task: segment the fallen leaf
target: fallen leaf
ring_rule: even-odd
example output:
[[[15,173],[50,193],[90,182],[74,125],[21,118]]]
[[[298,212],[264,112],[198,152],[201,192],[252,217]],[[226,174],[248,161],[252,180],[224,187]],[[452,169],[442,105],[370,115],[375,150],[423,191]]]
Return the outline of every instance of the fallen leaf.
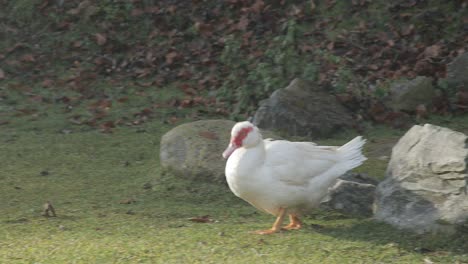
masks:
[[[310,45],[304,44],[305,45],[302,45],[298,48],[303,52],[314,51],[314,47]]]
[[[205,215],[205,216],[198,217],[194,217],[187,219],[190,221],[198,223],[211,223],[216,222],[212,219],[211,219],[209,215]]]
[[[124,96],[119,98],[118,97],[117,102],[122,103],[124,103],[128,101],[129,99],[129,97],[128,96]]]
[[[42,86],[45,87],[49,87],[53,86],[54,82],[54,81],[50,79],[46,79],[42,81]]]
[[[315,0],[310,0],[310,11],[313,12],[314,12],[315,8],[316,10],[316,5],[314,1]]]
[[[179,107],[181,108],[185,108],[190,107],[193,105],[193,100],[191,99],[183,99],[180,103]]]
[[[439,56],[441,52],[442,48],[441,46],[436,44],[428,47],[424,50],[424,57],[429,58],[434,58],[439,57]]]
[[[131,11],[131,16],[135,16],[134,17],[143,15],[144,14],[144,10],[139,8],[136,8]]]
[[[171,52],[167,54],[166,53],[165,59],[166,57],[166,63],[170,65],[171,64],[173,63],[175,59],[178,55],[178,53],[174,51]]]
[[[413,33],[415,26],[413,24],[409,24],[411,25],[405,27],[405,28],[402,29],[401,33],[403,36],[407,36]]]
[[[129,204],[136,203],[136,200],[132,198],[128,198],[130,199],[125,199],[120,201],[119,204]]]
[[[174,14],[175,13],[177,8],[176,7],[175,5],[170,5],[167,9],[167,11],[171,13],[172,14]]]
[[[426,106],[423,104],[421,104],[416,107],[416,117],[418,120],[423,119],[427,117],[428,113]]]
[[[258,13],[262,12],[265,6],[265,4],[263,0],[256,0],[256,1],[250,8],[253,12],[258,14]]]
[[[249,20],[247,16],[248,15],[243,15],[245,16],[242,16],[236,26],[236,30],[237,29],[241,31],[245,31],[247,28],[249,24]]]
[[[107,40],[106,36],[100,33],[98,33],[94,34],[94,35],[96,39],[97,44],[100,46],[102,46],[106,44]]]
[[[21,61],[26,62],[34,62],[36,61],[33,55],[29,54],[26,54],[21,57]]]
[[[200,22],[196,22],[194,25],[195,29],[202,35],[206,37],[208,37],[212,36],[213,32],[213,27],[212,25]]]

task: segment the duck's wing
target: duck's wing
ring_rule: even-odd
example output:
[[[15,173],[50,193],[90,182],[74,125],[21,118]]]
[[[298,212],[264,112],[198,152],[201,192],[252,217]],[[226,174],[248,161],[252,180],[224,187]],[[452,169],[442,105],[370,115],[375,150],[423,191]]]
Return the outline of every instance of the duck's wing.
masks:
[[[289,185],[306,186],[311,179],[318,176],[327,171],[334,166],[340,161],[340,156],[338,155],[336,147],[318,146],[314,143],[306,142],[272,141],[265,145],[266,153],[266,157],[264,165],[267,174],[271,177],[284,183]]]

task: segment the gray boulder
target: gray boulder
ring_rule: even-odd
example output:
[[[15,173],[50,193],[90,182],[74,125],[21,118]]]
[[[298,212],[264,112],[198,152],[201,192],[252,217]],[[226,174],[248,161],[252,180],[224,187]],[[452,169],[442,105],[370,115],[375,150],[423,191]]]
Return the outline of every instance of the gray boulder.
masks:
[[[300,79],[294,79],[287,88],[277,90],[267,99],[261,102],[259,108],[256,112],[252,122],[260,128],[275,131],[292,136],[304,136],[308,137],[327,136],[344,128],[352,127],[353,121],[351,114],[337,101],[335,97],[315,86],[311,83]]]
[[[465,54],[460,55],[456,58],[448,65],[447,70],[447,80],[449,84],[450,85],[459,89],[462,90],[468,91],[468,53],[463,53]]]
[[[328,193],[319,206],[323,209],[329,209],[336,210],[344,214],[366,217],[369,217],[373,215],[373,207],[375,196],[375,191],[378,181],[369,177],[365,174],[347,173],[340,177],[333,187],[330,188]]]
[[[399,141],[394,147],[384,181],[377,186],[376,195],[376,205],[375,218],[401,228],[409,229],[419,233],[430,232],[454,232],[457,226],[462,226],[466,224],[468,219],[468,196],[467,192],[468,184],[468,136],[442,127],[427,124],[423,126],[416,125],[412,127]]]
[[[174,128],[162,136],[160,146],[160,160],[162,167],[181,177],[198,180],[203,180],[220,183],[225,183],[225,176],[224,172],[226,161],[222,158],[222,154],[229,143],[231,130],[235,122],[227,120],[203,120],[180,125]],[[262,131],[264,138],[279,138],[272,133],[267,131]]]
[[[432,99],[436,94],[435,88],[433,87],[431,78],[422,76],[419,76],[411,80],[400,80],[395,82],[391,84],[390,89],[390,95],[389,106],[395,111],[399,111],[414,112],[419,105],[428,105],[432,103]]]
[[[222,157],[222,153],[229,143],[230,135],[230,131],[236,122],[225,120],[202,120],[180,125],[167,132],[161,139],[160,150],[160,160],[162,167],[167,169],[176,174],[187,178],[207,180],[217,182],[225,182],[224,173],[225,161]]]

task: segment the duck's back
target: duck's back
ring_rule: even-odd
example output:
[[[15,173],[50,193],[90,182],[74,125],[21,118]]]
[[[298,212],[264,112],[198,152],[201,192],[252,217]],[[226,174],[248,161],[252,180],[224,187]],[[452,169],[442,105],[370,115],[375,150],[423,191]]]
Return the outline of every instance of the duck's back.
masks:
[[[265,162],[263,166],[265,171],[262,173],[272,175],[275,179],[289,184],[300,185],[305,185],[313,178],[319,176],[326,171],[337,164],[340,160],[339,154],[334,147],[321,147],[309,142],[272,141],[265,144],[266,152]]]

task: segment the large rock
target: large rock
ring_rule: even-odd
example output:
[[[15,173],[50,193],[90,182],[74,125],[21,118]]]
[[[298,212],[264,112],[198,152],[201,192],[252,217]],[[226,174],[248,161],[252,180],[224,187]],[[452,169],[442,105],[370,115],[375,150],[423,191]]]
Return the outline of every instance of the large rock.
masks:
[[[432,100],[435,95],[435,89],[432,84],[432,79],[428,77],[420,76],[410,80],[400,80],[393,83],[390,87],[390,95],[389,106],[395,111],[399,111],[414,112],[419,105],[428,105],[432,103]]]
[[[160,152],[160,160],[162,166],[181,176],[194,179],[200,179],[218,182],[224,182],[224,173],[225,161],[221,155],[229,142],[230,136],[230,131],[236,122],[225,120],[203,120],[177,126],[165,134],[161,139]]]
[[[229,144],[230,132],[235,122],[227,120],[203,120],[194,122],[183,124],[174,128],[162,136],[160,147],[160,159],[162,167],[168,169],[179,176],[191,179],[211,181],[221,183],[225,182],[224,170],[226,162],[222,157],[222,153]],[[267,131],[261,131],[265,138],[279,138]]]
[[[399,141],[393,148],[391,159],[387,169],[385,180],[377,186],[376,195],[376,209],[375,214],[376,218],[398,227],[410,229],[420,233],[434,231],[452,232],[456,230],[457,225],[466,225],[468,218],[468,196],[467,191],[468,183],[468,137],[461,133],[437,126],[427,124],[423,126],[416,125],[412,127]]]
[[[346,214],[364,217],[369,217],[373,215],[373,206],[375,198],[375,191],[378,181],[367,176],[367,175],[348,172],[339,178],[335,185],[330,188],[328,193],[319,206],[324,209],[331,209],[336,210],[344,214]]]
[[[306,136],[310,137],[321,136],[327,136],[344,128],[348,128],[352,126],[353,120],[350,113],[337,101],[335,97],[315,86],[311,83],[298,79],[294,79],[288,87],[276,90],[268,99],[261,102],[259,108],[255,114],[253,121],[258,127],[282,133],[293,136]]]
[[[456,58],[448,65],[447,70],[447,80],[449,84],[450,85],[457,88],[457,89],[462,90],[468,91],[468,52],[461,55]]]

